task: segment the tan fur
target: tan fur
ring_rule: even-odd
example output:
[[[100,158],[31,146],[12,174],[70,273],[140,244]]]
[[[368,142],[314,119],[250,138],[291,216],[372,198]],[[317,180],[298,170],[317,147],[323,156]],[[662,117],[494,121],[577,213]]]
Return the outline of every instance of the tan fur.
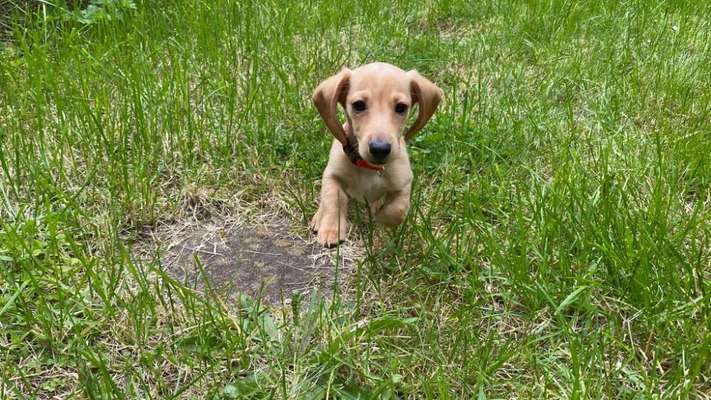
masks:
[[[311,228],[318,233],[318,242],[330,247],[345,239],[348,227],[346,217],[348,198],[366,202],[371,205],[376,221],[388,226],[396,226],[403,222],[409,209],[412,174],[406,147],[406,140],[423,128],[436,109],[442,97],[442,91],[414,70],[407,72],[387,63],[371,63],[353,70],[345,69],[321,83],[314,92],[313,100],[326,125],[336,138],[332,144],[328,163],[323,174],[319,208],[311,222]],[[375,139],[391,143],[391,153],[384,162],[385,171],[381,172],[355,167],[343,151],[342,144],[347,135],[358,139],[358,150],[362,158],[373,164],[377,161],[369,151],[369,142]],[[411,127],[403,134],[408,114],[414,104],[418,104],[418,117]],[[342,125],[337,119],[337,104],[344,108],[348,121]],[[366,103],[367,109],[361,113],[354,110],[353,103],[360,100]],[[394,110],[397,103],[407,104],[407,112],[401,115]]]

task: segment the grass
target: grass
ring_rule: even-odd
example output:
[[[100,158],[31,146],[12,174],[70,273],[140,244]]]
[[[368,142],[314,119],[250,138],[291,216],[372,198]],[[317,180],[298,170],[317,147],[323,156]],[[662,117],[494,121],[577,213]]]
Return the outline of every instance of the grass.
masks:
[[[0,49],[0,396],[6,398],[521,398],[711,398],[711,8],[703,2],[657,0],[641,2],[395,1],[252,2],[180,0],[163,4],[141,1],[122,17],[87,25],[39,12]],[[332,300],[295,297],[291,308],[271,308],[249,300],[227,305],[215,295],[194,293],[162,272],[157,254],[147,261],[134,253],[154,228],[184,218],[185,196],[209,191],[209,205],[223,213],[277,211],[302,230],[316,207],[317,187],[330,139],[309,100],[314,85],[340,68],[375,60],[392,62],[406,69],[415,68],[442,87],[447,99],[433,121],[409,146],[416,179],[411,213],[405,225],[391,232],[361,222],[367,254],[358,265],[356,296]]]

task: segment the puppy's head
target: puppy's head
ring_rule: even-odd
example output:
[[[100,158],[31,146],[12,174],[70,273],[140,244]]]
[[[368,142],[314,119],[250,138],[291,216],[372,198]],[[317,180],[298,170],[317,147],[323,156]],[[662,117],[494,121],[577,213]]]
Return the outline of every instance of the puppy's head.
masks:
[[[384,164],[401,152],[402,136],[408,139],[424,127],[435,111],[442,97],[442,91],[414,70],[407,72],[390,64],[380,63],[372,63],[353,70],[345,69],[321,83],[314,92],[313,101],[327,126],[338,140],[344,143],[348,135],[353,135],[358,142],[358,150],[361,156],[371,163]],[[404,133],[405,124],[408,115],[414,104],[418,105],[418,116],[412,126]],[[339,102],[344,109],[348,122],[348,133],[337,119],[337,106]]]

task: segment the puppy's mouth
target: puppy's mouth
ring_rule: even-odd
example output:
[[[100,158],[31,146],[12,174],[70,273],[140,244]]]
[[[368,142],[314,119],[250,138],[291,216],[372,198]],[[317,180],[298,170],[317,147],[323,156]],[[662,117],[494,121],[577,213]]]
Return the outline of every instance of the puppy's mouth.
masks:
[[[367,161],[372,164],[380,166],[385,166],[389,161],[389,159],[381,160],[374,159],[373,157],[367,157]]]
[[[354,166],[361,168],[380,172],[384,171],[384,164],[374,163],[361,156],[358,148],[357,139],[352,141],[350,140],[343,144],[343,150]]]
[[[370,163],[381,166],[384,166],[391,162],[394,158],[394,155],[392,153],[382,156],[377,156],[373,154],[369,151],[364,152],[366,153],[362,153],[364,158]]]

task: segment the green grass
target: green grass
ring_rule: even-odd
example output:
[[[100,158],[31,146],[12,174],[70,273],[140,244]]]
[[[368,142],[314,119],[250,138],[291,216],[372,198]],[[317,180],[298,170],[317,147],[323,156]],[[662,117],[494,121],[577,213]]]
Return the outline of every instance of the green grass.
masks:
[[[253,2],[180,0],[161,4],[140,1],[125,17],[86,26],[39,13],[0,50],[0,397],[159,398],[552,398],[710,398],[711,388],[711,8],[705,2],[683,1],[518,2],[396,1]],[[416,177],[412,211],[405,225],[392,232],[360,223],[373,236],[358,267],[356,295],[329,302],[296,297],[292,309],[268,308],[247,300],[225,305],[216,295],[194,293],[163,273],[157,260],[143,260],[132,251],[154,227],[182,218],[187,193],[209,190],[211,205],[227,213],[245,210],[274,212],[272,199],[280,199],[278,211],[301,230],[316,208],[317,184],[331,140],[309,99],[315,84],[345,65],[353,67],[376,59],[419,71],[443,88],[446,99],[436,117],[409,147]]]

